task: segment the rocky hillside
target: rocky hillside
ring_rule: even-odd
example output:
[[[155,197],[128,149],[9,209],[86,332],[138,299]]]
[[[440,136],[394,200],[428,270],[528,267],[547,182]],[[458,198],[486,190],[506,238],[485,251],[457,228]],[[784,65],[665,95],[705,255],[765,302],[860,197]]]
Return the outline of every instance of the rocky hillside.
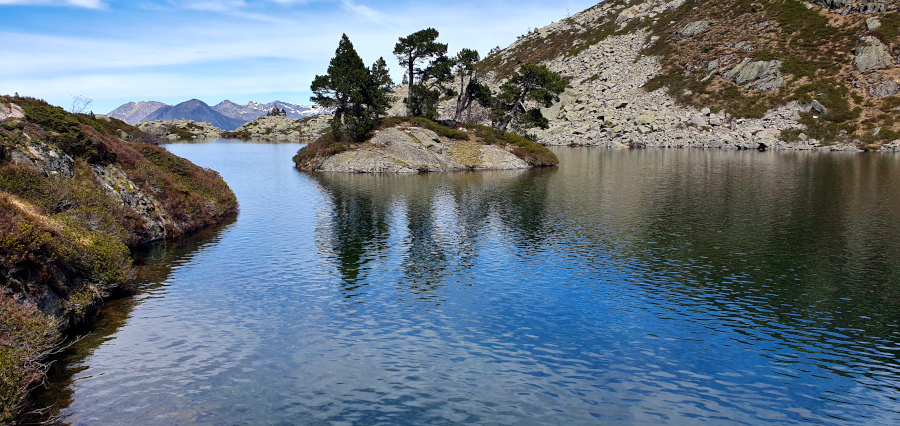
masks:
[[[480,63],[482,71],[493,78],[495,87],[523,62],[544,63],[570,82],[558,103],[542,112],[550,119],[550,128],[537,133],[543,143],[563,145],[736,147],[755,148],[762,146],[798,149],[871,149],[892,150],[900,148],[900,93],[900,14],[896,0],[671,0],[608,0],[575,15],[529,33]]]
[[[422,118],[391,117],[385,120],[372,138],[360,144],[334,140],[333,133],[329,132],[300,150],[294,158],[297,167],[304,170],[359,173],[410,173],[479,170],[507,170],[556,165],[559,161],[554,154],[542,146],[516,135],[498,131],[482,126],[446,127]]]
[[[154,138],[120,120],[102,116],[75,115],[32,98],[0,97],[0,272],[0,424],[12,422],[32,384],[42,379],[41,357],[56,344],[59,331],[79,321],[103,297],[127,282],[130,274],[130,248],[158,240],[174,238],[215,223],[236,212],[238,201],[218,173],[199,167],[149,142]]]
[[[129,102],[115,109],[109,113],[107,115],[133,125],[145,120],[148,116],[157,110],[168,105],[160,102],[152,101],[147,102]]]
[[[222,136],[223,130],[205,122],[197,122],[193,120],[179,119],[173,120],[157,120],[138,123],[137,126],[140,130],[167,140],[188,139],[216,139]]]
[[[322,114],[298,120],[281,116],[262,116],[244,125],[232,132],[227,132],[222,136],[231,138],[246,139],[277,140],[290,141],[315,141],[330,125],[332,114]]]

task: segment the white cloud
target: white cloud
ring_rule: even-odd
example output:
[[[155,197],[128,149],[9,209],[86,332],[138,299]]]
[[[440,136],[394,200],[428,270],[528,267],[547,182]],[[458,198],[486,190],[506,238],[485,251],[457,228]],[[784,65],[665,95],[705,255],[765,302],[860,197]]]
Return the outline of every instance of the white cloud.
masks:
[[[230,12],[241,9],[247,6],[246,2],[242,0],[208,1],[210,0],[185,0],[175,1],[169,0],[169,3],[182,8],[201,11],[224,12]]]
[[[378,11],[370,7],[353,2],[349,0],[341,0],[341,5],[343,9],[362,17],[366,20],[372,23],[383,25],[396,21],[389,15]]]
[[[102,0],[0,0],[0,5],[11,5],[34,6],[59,6],[78,7],[94,9],[101,9],[107,7]]]

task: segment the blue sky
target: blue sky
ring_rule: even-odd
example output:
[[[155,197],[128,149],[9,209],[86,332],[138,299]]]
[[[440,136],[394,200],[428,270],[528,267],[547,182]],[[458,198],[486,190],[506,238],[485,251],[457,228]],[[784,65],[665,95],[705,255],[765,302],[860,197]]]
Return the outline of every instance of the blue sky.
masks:
[[[309,104],[309,86],[315,74],[324,74],[342,33],[347,33],[367,65],[384,56],[396,82],[403,77],[392,51],[397,38],[431,26],[441,31],[439,41],[449,44],[451,54],[464,47],[475,48],[484,56],[493,46],[505,47],[530,28],[540,27],[597,4],[597,0],[399,1],[323,0],[0,0],[0,94],[29,95],[67,108],[75,95],[94,99],[90,109],[103,114],[126,102],[155,100],[172,104],[195,98],[213,105],[227,98],[238,103],[281,101]]]

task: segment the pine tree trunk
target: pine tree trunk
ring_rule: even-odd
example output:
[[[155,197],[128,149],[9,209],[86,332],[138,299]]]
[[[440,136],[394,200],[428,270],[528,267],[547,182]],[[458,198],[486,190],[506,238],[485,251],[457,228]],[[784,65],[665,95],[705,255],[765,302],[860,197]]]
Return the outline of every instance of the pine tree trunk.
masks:
[[[409,75],[407,105],[407,112],[409,116],[413,115],[412,109],[413,95],[413,88],[415,81],[414,71],[415,61],[411,55],[409,62]]]
[[[505,132],[508,126],[511,122],[515,116],[516,112],[520,109],[524,110],[524,101],[528,91],[524,89],[521,94],[506,117],[505,122],[501,125],[500,130]]]

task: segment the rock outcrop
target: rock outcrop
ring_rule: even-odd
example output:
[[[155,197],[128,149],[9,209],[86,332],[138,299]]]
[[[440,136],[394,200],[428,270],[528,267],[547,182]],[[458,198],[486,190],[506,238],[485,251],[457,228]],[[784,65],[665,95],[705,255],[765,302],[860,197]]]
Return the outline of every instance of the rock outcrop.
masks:
[[[857,69],[862,72],[866,72],[874,70],[889,68],[894,64],[888,47],[878,39],[872,36],[866,36],[859,39],[860,46],[856,48],[854,52],[856,56],[854,60],[854,64]]]
[[[811,3],[835,10],[842,14],[846,14],[854,12],[865,13],[881,13],[898,10],[898,3],[894,0],[810,0]]]
[[[881,98],[892,96],[898,94],[900,91],[900,84],[899,84],[892,80],[885,80],[880,83],[876,85],[870,87],[868,91],[872,97]]]
[[[704,30],[708,27],[709,21],[702,20],[698,21],[695,21],[688,24],[683,29],[678,32],[678,35],[683,38],[690,38],[700,34]]]
[[[22,118],[24,118],[24,112],[20,106],[12,102],[5,105],[0,103],[0,120]]]
[[[392,117],[365,142],[356,144],[345,141],[335,141],[330,133],[302,148],[294,158],[298,168],[305,170],[360,173],[406,173],[490,170],[511,170],[557,165],[558,159],[547,148],[515,134],[502,132],[483,126],[466,126],[452,128],[421,118]]]
[[[497,146],[476,144],[470,141],[456,141],[438,136],[434,131],[418,127],[393,127],[379,131],[366,145],[356,149],[342,152],[321,160],[315,170],[319,171],[365,173],[409,173],[477,170],[501,170],[526,169],[532,166],[507,150]]]

